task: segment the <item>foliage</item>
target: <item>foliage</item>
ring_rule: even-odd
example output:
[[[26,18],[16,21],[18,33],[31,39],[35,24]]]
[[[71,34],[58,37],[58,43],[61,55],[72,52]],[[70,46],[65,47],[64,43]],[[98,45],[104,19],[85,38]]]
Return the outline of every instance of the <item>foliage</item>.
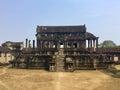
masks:
[[[99,46],[101,48],[110,48],[108,47],[113,48],[118,46],[112,41],[110,40],[105,40],[105,41],[102,42],[104,43],[100,43]]]
[[[115,78],[120,78],[120,70],[106,70],[106,73],[111,76]]]

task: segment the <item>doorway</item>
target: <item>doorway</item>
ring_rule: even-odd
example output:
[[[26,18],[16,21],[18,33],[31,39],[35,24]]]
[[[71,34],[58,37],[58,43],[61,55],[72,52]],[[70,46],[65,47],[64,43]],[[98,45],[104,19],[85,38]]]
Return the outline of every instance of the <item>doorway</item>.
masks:
[[[64,43],[60,43],[60,48],[64,48]]]

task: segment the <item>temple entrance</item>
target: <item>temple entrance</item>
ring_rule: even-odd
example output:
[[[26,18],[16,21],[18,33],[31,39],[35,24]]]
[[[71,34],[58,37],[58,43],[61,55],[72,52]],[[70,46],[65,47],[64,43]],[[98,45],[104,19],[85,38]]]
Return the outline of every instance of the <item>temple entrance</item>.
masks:
[[[55,63],[50,63],[49,66],[49,71],[56,71]]]
[[[68,57],[67,56],[66,61],[65,67],[66,71],[74,71],[74,63],[72,59],[73,58]]]

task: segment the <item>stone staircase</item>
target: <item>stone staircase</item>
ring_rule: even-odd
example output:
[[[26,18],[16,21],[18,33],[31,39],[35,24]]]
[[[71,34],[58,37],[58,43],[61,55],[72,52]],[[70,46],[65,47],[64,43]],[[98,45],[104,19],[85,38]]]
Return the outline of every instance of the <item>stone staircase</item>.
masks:
[[[65,71],[64,64],[65,64],[64,61],[65,57],[63,48],[62,50],[61,48],[58,52],[58,54],[56,56],[56,71],[61,72]]]

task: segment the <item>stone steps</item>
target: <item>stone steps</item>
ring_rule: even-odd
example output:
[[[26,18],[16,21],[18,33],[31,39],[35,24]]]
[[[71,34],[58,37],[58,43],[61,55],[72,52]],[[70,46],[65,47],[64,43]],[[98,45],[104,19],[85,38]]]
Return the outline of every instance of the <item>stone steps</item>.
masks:
[[[64,61],[65,55],[63,55],[64,50],[62,49],[61,48],[58,52],[58,55],[56,55],[56,71],[61,72],[65,71],[64,66]]]

